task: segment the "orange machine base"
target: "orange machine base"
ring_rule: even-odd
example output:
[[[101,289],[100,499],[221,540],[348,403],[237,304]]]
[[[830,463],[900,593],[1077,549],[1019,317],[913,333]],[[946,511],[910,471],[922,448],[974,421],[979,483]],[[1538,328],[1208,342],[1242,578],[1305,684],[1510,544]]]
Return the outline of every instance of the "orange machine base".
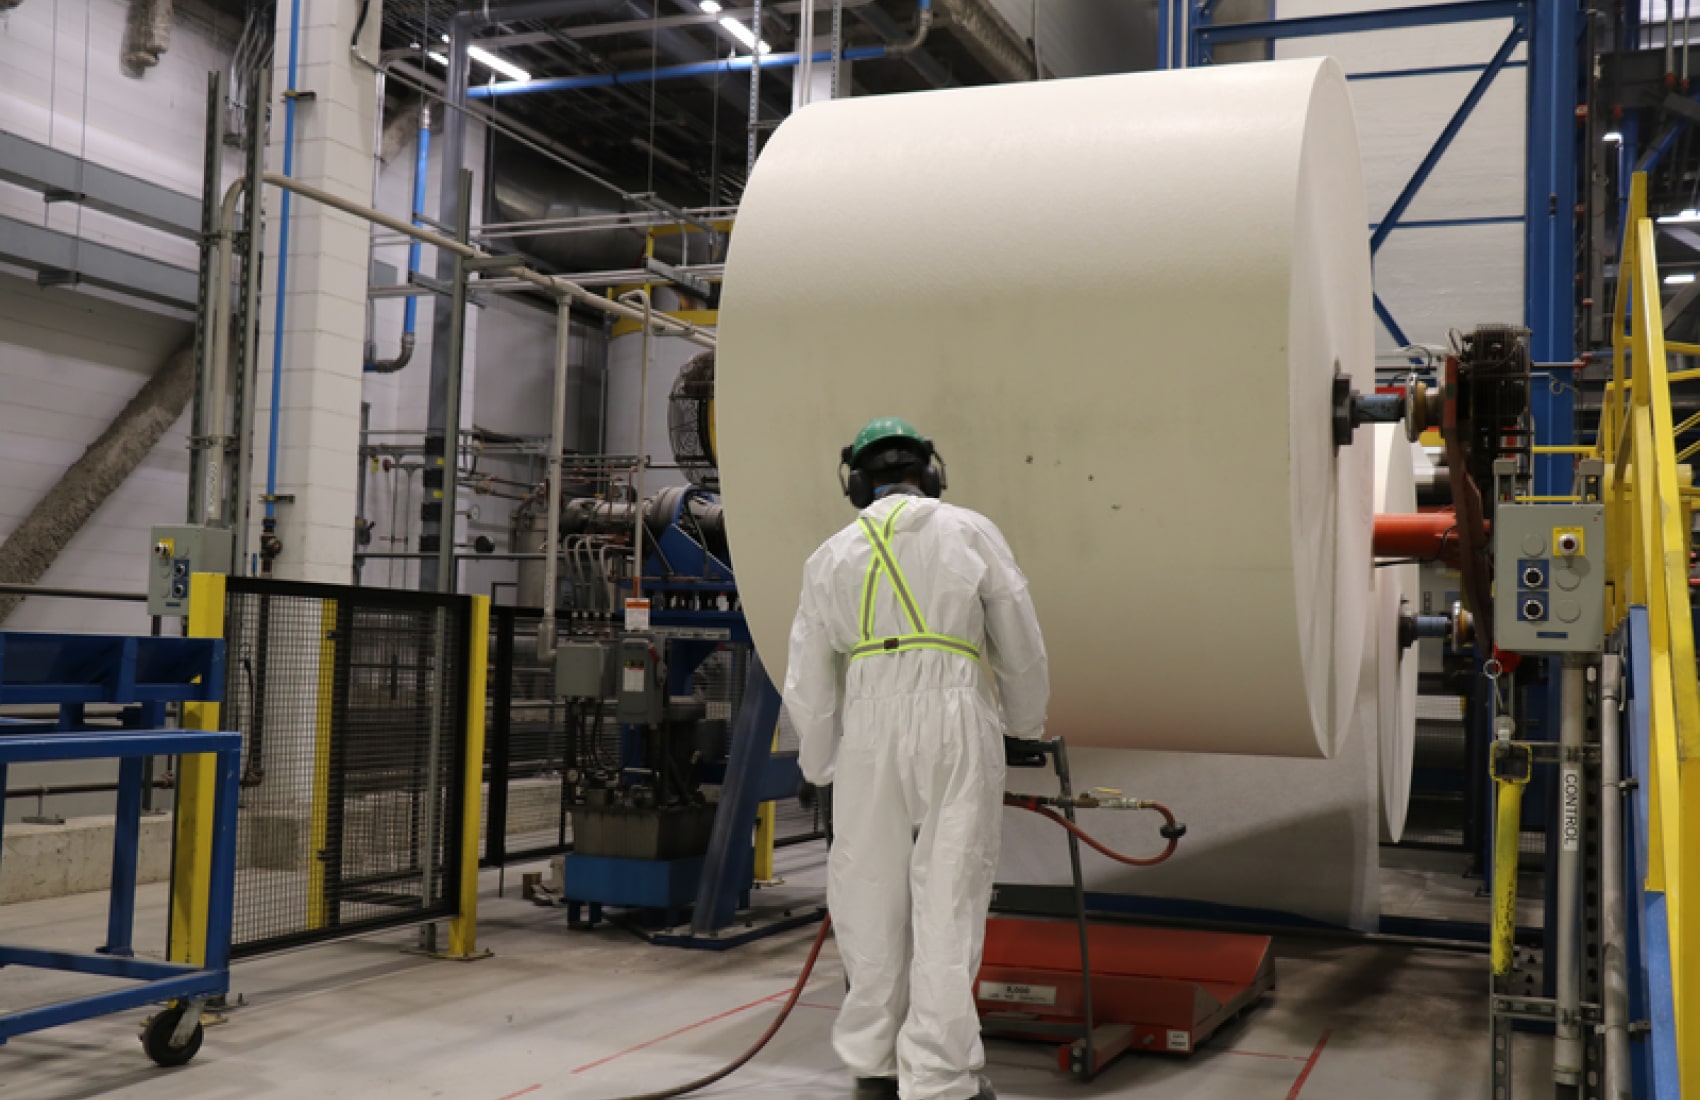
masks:
[[[1126,1050],[1187,1054],[1275,986],[1270,937],[1094,923],[1088,930],[1093,1018],[1092,1043],[1079,1036],[1059,1047],[1059,1069],[1088,1079]],[[1054,1041],[1066,1035],[1081,1036],[1085,1021],[1078,924],[1071,921],[997,918],[989,919],[982,966],[975,989],[984,1034],[1010,1038]]]

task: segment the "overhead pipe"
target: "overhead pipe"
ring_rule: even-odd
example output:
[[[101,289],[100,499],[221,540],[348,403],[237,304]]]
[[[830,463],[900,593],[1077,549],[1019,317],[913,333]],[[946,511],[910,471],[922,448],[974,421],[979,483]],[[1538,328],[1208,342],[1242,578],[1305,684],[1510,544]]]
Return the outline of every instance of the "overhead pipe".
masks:
[[[382,226],[436,248],[477,261],[490,261],[498,258],[477,247],[427,229],[414,226],[403,220],[279,173],[265,172],[262,177],[263,182]],[[641,308],[602,296],[571,280],[538,272],[525,266],[510,267],[503,263],[502,274],[553,295],[570,297],[574,303],[642,324],[647,316]],[[663,333],[685,339],[704,348],[713,348],[717,345],[714,333],[700,326],[674,318],[664,313],[656,313],[652,319],[654,328]]]
[[[757,59],[754,53],[727,58],[640,70],[539,79],[525,82],[498,82],[467,90],[468,99],[487,99],[544,92],[572,91],[712,76],[721,74],[797,67],[803,62],[803,53],[793,51],[786,53],[768,53]],[[842,60],[850,62],[900,57],[920,47],[930,32],[933,17],[932,0],[917,0],[916,29],[908,40],[894,44],[848,48],[842,52]],[[810,60],[831,63],[833,55],[831,48],[810,54]]]
[[[415,225],[422,224],[427,191],[431,117],[429,105],[421,102],[411,208],[411,217]],[[418,296],[410,295],[405,299],[403,324],[398,353],[394,358],[387,360],[368,359],[365,368],[367,372],[385,374],[397,372],[409,364],[415,348],[418,307]],[[423,245],[416,239],[409,243],[407,270],[409,284],[419,271]]]
[[[548,499],[546,503],[546,529],[543,549],[545,554],[544,573],[543,614],[538,630],[536,644],[538,659],[547,662],[554,658],[556,647],[556,615],[559,571],[560,513],[571,334],[571,302],[566,296],[558,298],[554,382],[550,423],[551,437],[548,461]]]
[[[260,550],[262,576],[270,576],[273,562],[283,547],[276,533],[276,503],[284,340],[288,286],[289,237],[292,193],[286,188],[282,197],[279,221],[278,262],[272,355],[266,484]],[[293,177],[300,28],[301,0],[291,0],[289,41],[285,97],[285,126],[282,175],[285,179]]]

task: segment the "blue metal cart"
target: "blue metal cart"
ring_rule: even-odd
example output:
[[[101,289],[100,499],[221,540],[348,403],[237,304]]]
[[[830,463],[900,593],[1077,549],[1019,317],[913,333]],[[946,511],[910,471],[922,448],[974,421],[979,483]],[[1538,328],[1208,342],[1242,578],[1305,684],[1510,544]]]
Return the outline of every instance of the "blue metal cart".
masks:
[[[0,1045],[15,1036],[94,1017],[160,1003],[167,1004],[144,1028],[143,1047],[159,1065],[183,1065],[197,1054],[202,1041],[201,1008],[209,998],[228,992],[241,743],[238,732],[163,728],[167,702],[218,703],[224,684],[224,642],[215,638],[165,638],[0,632],[0,704],[56,705],[59,717],[45,721],[0,721],[0,811],[10,764],[117,758],[120,762],[113,864],[106,943],[91,954],[0,944],[0,967],[25,966],[119,979],[135,983],[118,989],[0,1016]],[[216,759],[216,793],[206,895],[206,932],[199,963],[151,961],[135,958],[132,943],[145,758],[152,756],[188,756],[210,752]],[[83,714],[89,704],[122,705],[122,728],[91,725]],[[176,883],[177,890],[190,890],[193,884]]]

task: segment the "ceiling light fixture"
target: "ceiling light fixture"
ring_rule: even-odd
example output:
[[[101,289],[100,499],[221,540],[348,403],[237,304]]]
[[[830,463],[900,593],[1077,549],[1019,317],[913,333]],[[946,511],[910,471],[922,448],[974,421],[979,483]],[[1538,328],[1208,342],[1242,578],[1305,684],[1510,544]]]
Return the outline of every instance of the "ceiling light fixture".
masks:
[[[1676,214],[1661,216],[1656,219],[1659,224],[1670,225],[1700,224],[1700,210],[1686,209]]]
[[[472,46],[467,50],[470,57],[496,72],[514,81],[523,83],[531,81],[531,73],[479,46]]]
[[[1696,282],[1696,274],[1692,272],[1686,273],[1679,273],[1666,276],[1663,281],[1667,285],[1677,285],[1690,284]]]
[[[725,17],[719,20],[719,24],[723,28],[747,48],[756,49],[757,45],[754,33],[751,29],[732,17]],[[759,46],[759,52],[764,55],[771,53],[771,46],[763,40]]]
[[[716,0],[700,0],[700,8],[704,13],[711,14],[718,14],[723,10],[723,6]]]

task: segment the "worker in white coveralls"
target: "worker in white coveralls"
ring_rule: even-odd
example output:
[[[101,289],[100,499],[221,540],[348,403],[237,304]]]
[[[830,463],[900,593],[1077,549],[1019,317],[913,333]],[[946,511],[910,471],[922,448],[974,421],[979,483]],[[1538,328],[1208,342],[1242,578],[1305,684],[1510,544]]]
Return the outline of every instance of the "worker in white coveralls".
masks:
[[[900,418],[882,418],[869,423],[843,452],[846,494],[861,514],[809,558],[790,642],[784,701],[801,740],[800,763],[807,784],[833,786],[835,840],[830,854],[829,905],[850,988],[834,1030],[834,1047],[855,1078],[858,1099],[945,1100],[996,1097],[978,1071],[985,1064],[973,992],[999,853],[1005,768],[1003,736],[1041,737],[1049,694],[1046,651],[1025,580],[1002,533],[989,519],[939,500],[945,479],[931,442]]]

